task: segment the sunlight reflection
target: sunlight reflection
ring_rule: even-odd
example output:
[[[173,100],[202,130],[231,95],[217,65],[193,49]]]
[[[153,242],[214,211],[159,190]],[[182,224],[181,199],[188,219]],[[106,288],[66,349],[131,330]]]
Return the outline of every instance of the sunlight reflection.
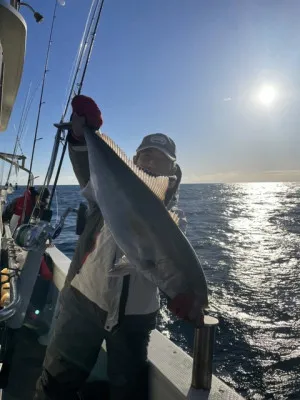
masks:
[[[276,332],[281,330],[290,329],[294,314],[295,307],[299,307],[300,300],[295,287],[295,296],[290,296],[284,288],[288,285],[291,292],[290,275],[292,271],[296,271],[300,261],[294,251],[298,236],[290,234],[286,235],[279,224],[274,223],[274,218],[288,213],[290,208],[294,207],[294,203],[289,203],[285,201],[288,184],[280,183],[255,183],[246,185],[235,185],[235,197],[232,202],[232,206],[224,211],[228,219],[231,255],[231,263],[229,273],[231,284],[240,290],[238,299],[228,294],[224,289],[224,295],[220,295],[222,289],[218,289],[219,297],[214,297],[214,306],[222,309],[223,315],[227,314],[232,319],[239,320],[252,331],[251,335],[247,334],[245,340],[252,346],[273,349],[277,346],[284,346],[291,347],[294,342],[294,337],[286,337],[285,344],[280,336],[276,336]],[[280,321],[275,318],[276,310],[280,310]],[[226,307],[221,305],[226,295]],[[255,336],[259,330],[259,336]],[[252,313],[255,308],[255,315]]]

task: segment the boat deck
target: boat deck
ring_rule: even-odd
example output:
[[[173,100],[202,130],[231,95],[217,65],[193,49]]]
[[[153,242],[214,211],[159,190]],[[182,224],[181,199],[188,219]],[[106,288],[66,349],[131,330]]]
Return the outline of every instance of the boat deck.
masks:
[[[37,334],[33,331],[23,326],[19,331],[16,332],[14,340],[15,346],[10,369],[8,385],[3,391],[2,398],[0,394],[0,399],[5,400],[33,400],[36,382],[40,374],[43,361],[46,349],[46,347],[39,344]],[[109,399],[107,383],[105,382],[93,382],[95,383],[86,384],[82,391],[82,396],[83,400],[105,400]]]
[[[37,340],[37,336],[35,332],[23,326],[19,331],[16,331],[14,339],[15,346],[14,349],[9,374],[8,386],[3,390],[2,399],[5,400],[32,400],[34,395],[35,387],[35,383],[41,371],[41,366],[44,358],[46,347],[39,344]]]

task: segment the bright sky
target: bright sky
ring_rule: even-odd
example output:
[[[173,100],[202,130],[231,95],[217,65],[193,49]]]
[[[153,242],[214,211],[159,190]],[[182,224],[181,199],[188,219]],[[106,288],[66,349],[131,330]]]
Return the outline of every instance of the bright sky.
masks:
[[[299,0],[253,0],[249,1],[230,0],[106,0],[91,60],[82,93],[93,97],[102,109],[104,120],[103,131],[107,133],[131,156],[144,135],[159,131],[170,135],[177,144],[179,164],[183,167],[184,182],[210,182],[300,180],[300,160],[299,109],[300,69],[299,26],[300,4]],[[58,9],[47,77],[39,134],[44,139],[37,142],[37,152],[33,167],[35,175],[45,176],[56,130],[51,125],[60,119],[71,67],[79,44],[91,0],[66,0],[66,6]],[[20,90],[8,131],[0,135],[0,145],[3,151],[12,152],[15,136],[14,125],[18,125],[23,105],[30,82],[34,88],[41,82],[54,4],[54,0],[29,0],[30,4],[46,17],[42,24],[36,24],[28,9],[21,8],[28,25],[26,65]],[[27,134],[23,144],[24,154],[30,155],[37,113],[38,93],[30,111]],[[67,156],[61,173],[60,184],[72,184],[77,183]]]

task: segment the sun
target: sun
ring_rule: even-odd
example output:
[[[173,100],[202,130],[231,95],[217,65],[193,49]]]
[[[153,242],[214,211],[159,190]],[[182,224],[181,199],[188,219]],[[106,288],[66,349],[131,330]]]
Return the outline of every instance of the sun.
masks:
[[[260,90],[258,97],[260,103],[266,106],[271,106],[274,102],[276,99],[276,95],[277,95],[276,91],[274,87],[270,85],[264,85]]]

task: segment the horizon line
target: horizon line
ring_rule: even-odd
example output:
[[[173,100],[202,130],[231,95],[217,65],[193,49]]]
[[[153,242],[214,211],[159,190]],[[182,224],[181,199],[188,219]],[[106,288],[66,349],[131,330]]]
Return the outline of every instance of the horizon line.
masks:
[[[181,185],[201,185],[220,184],[241,184],[266,183],[287,183],[300,184],[300,181],[296,181],[281,180],[277,181],[245,181],[225,182],[227,181],[219,182],[183,182],[179,184]],[[56,186],[81,186],[78,184],[59,184]],[[18,187],[25,187],[28,185],[19,184]],[[41,184],[37,184],[33,186],[44,186]],[[54,186],[53,185],[52,183],[49,187],[50,187]]]

